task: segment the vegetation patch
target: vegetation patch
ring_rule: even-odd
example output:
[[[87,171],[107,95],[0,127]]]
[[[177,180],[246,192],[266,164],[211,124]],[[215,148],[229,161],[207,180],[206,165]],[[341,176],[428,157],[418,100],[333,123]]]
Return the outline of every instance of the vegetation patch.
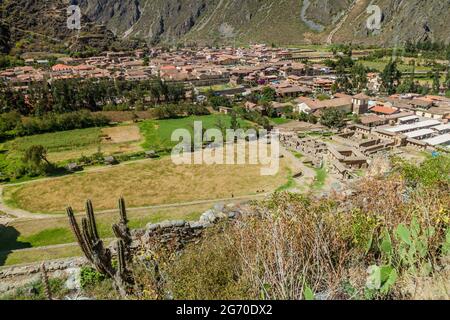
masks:
[[[171,137],[173,132],[178,129],[184,129],[190,131],[192,136],[194,131],[194,121],[201,121],[203,129],[219,128],[226,129],[231,128],[231,117],[223,114],[213,114],[215,115],[199,116],[193,116],[175,119],[159,120],[148,120],[141,123],[140,126],[141,132],[145,139],[145,141],[142,146],[145,150],[168,151],[179,142],[172,142]],[[244,120],[238,119],[239,126],[242,128],[247,128],[252,127],[250,123]]]
[[[312,186],[315,189],[322,189],[324,186],[328,175],[327,171],[325,167],[321,167],[323,168],[315,169],[316,173],[316,176]]]

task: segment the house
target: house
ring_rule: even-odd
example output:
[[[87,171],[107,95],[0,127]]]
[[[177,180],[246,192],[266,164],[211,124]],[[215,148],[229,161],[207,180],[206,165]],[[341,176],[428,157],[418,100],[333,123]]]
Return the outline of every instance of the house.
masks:
[[[247,101],[246,103],[245,101],[244,107],[246,110],[247,111],[253,111],[262,112],[264,109],[264,107],[256,104],[249,101]]]
[[[302,87],[295,85],[284,85],[275,88],[277,96],[282,98],[291,97],[297,97],[303,94],[309,94],[313,92],[308,88],[306,87]]]
[[[416,115],[409,115],[411,116],[407,116],[399,118],[398,121],[399,124],[411,124],[419,121],[421,119]]]
[[[391,115],[399,112],[400,111],[396,108],[378,104],[370,109],[370,112],[374,113],[378,115]]]
[[[334,81],[329,79],[328,79],[319,78],[315,79],[313,83],[313,87],[316,92],[331,92],[331,89],[334,83]]]
[[[277,117],[279,117],[285,114],[287,110],[291,109],[291,110],[293,109],[293,105],[290,103],[286,103],[272,102],[271,105],[271,107]]]
[[[225,115],[230,114],[232,113],[233,109],[228,107],[222,107],[224,106],[220,107],[219,108],[219,112],[225,114]]]
[[[382,83],[381,78],[378,73],[369,73],[367,74],[368,80],[367,89],[372,92],[374,93],[378,93],[380,90]]]
[[[411,105],[415,108],[426,109],[427,109],[431,108],[433,105],[433,101],[429,99],[426,99],[416,98],[407,103]]]
[[[379,116],[375,115],[365,115],[360,117],[360,123],[365,126],[370,128],[387,124],[388,120]]]
[[[297,99],[293,101],[298,104],[294,107],[294,111],[299,113],[303,112],[308,114],[315,113],[320,110],[327,109],[335,109],[343,112],[348,113],[352,111],[352,100],[351,96],[342,95],[331,99],[322,101],[314,99],[303,97]]]
[[[445,124],[439,125],[435,127],[433,127],[431,128],[440,134],[450,133],[450,123]]]
[[[368,103],[370,98],[364,94],[362,93],[361,93],[354,96],[353,95],[352,101],[352,105],[353,113],[358,115],[368,113],[369,107]]]
[[[72,67],[67,65],[61,64],[57,64],[53,66],[52,69],[53,72],[62,73],[71,73],[72,71]]]
[[[428,118],[433,119],[444,120],[446,116],[450,115],[450,106],[441,106],[439,107],[432,107],[425,111],[416,111],[416,114]]]
[[[426,143],[431,146],[435,147],[436,146],[442,146],[442,147],[450,145],[450,133],[446,133],[448,134],[440,135],[423,141]]]

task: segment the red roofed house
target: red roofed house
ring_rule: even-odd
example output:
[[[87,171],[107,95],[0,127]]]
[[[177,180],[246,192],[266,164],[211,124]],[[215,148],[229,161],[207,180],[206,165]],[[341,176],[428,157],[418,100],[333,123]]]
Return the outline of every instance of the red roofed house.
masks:
[[[61,64],[57,64],[52,67],[52,71],[62,73],[67,73],[72,71],[72,67],[67,65]]]
[[[382,105],[377,105],[369,110],[372,112],[378,115],[391,115],[399,112],[400,111],[396,108],[391,107]]]

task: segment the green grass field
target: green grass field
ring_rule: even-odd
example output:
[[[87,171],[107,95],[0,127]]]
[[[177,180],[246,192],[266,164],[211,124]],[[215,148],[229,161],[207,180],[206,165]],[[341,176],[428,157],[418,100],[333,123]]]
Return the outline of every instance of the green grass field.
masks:
[[[214,115],[202,116],[193,116],[184,118],[163,120],[148,120],[141,123],[140,126],[141,133],[144,137],[145,141],[142,147],[147,150],[168,150],[174,146],[179,142],[172,142],[171,137],[173,132],[178,129],[186,129],[190,131],[193,136],[193,127],[195,121],[201,121],[203,129],[217,128],[218,121],[222,121],[229,129],[231,125],[231,117],[223,114],[212,114]],[[243,129],[253,127],[250,123],[242,119],[238,119],[239,124]]]
[[[203,93],[203,94],[209,91],[209,90],[218,91],[234,88],[236,88],[236,86],[231,85],[227,83],[228,84],[223,84],[210,86],[200,87],[197,88],[199,92],[199,93]]]
[[[288,123],[292,121],[291,119],[281,118],[270,118],[270,120],[273,124],[278,125],[280,125]]]
[[[34,145],[41,145],[46,148],[50,158],[53,154],[69,150],[81,149],[87,147],[100,145],[101,139],[101,128],[89,128],[87,129],[83,129],[59,132],[43,134],[17,138],[6,142],[0,145],[0,166],[0,170],[6,173],[9,172],[14,172],[21,164],[21,160],[25,151],[30,147]]]

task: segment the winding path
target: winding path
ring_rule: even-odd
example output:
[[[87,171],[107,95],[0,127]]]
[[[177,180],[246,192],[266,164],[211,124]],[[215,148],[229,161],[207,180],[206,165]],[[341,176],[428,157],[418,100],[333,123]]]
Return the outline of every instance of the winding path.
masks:
[[[329,46],[330,45],[332,44],[334,35],[339,31],[349,16],[349,15],[353,10],[358,3],[362,1],[360,0],[353,0],[352,4],[350,6],[346,11],[345,15],[344,16],[341,20],[336,26],[330,33],[327,38],[326,42]]]

